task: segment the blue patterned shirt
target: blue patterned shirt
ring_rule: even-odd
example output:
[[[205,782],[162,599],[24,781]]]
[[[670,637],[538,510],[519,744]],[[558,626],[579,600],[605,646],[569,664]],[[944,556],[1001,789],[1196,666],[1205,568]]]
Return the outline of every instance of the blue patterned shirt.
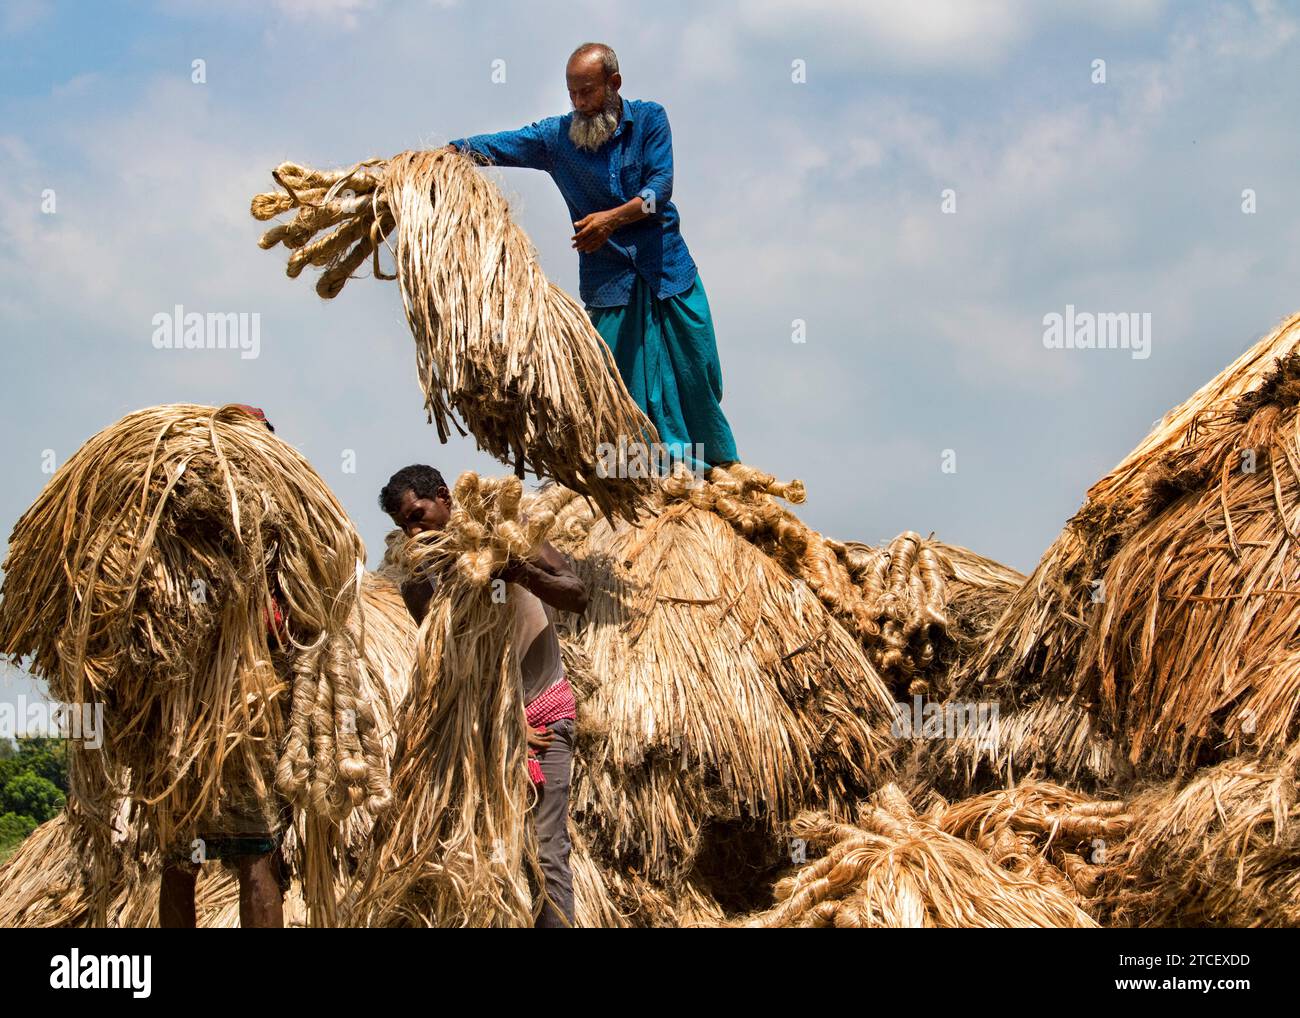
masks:
[[[671,134],[665,109],[655,102],[622,99],[622,118],[612,137],[596,153],[579,149],[568,137],[573,113],[547,118],[517,130],[474,136],[450,142],[458,148],[472,150],[498,166],[540,169],[550,173],[566,201],[572,221],[622,205],[636,196],[653,203],[654,213],[639,221],[620,228],[595,252],[579,254],[580,296],[588,307],[619,307],[628,304],[636,274],[640,274],[658,298],[670,297],[690,289],[698,272],[680,232],[678,211],[672,203],[673,169]]]

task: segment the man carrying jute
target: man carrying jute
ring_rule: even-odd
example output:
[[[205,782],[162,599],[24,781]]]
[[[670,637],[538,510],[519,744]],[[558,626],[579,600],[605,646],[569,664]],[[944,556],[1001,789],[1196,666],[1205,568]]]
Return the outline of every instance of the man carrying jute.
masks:
[[[194,928],[196,924],[196,885],[201,862],[218,861],[238,874],[240,927],[245,928],[281,928],[283,924],[283,897],[289,881],[281,849],[283,837],[291,822],[291,807],[273,788],[273,755],[266,760],[265,774],[244,773],[233,764],[226,774],[217,814],[199,820],[193,840],[170,846],[164,855],[159,892],[159,925],[164,928]],[[282,657],[288,645],[285,611],[274,594],[262,611],[274,657]],[[260,408],[240,404],[242,410],[276,431]]]
[[[508,596],[515,609],[513,641],[521,672],[526,717],[530,775],[538,793],[533,807],[544,896],[536,927],[573,926],[574,907],[568,826],[568,803],[576,712],[574,694],[564,671],[555,619],[556,610],[582,614],[589,598],[584,584],[557,550],[544,542],[535,558],[513,562],[496,575],[510,584]],[[380,494],[380,506],[408,537],[444,529],[452,512],[451,494],[440,472],[428,465],[411,465],[395,473]],[[402,583],[401,592],[409,612],[418,623],[423,620],[435,591],[432,580],[416,576]]]
[[[722,377],[707,294],[681,233],[678,211],[672,202],[673,158],[670,128],[664,108],[655,102],[622,99],[618,58],[608,46],[588,42],[573,52],[565,70],[572,111],[516,130],[457,139],[448,146],[497,166],[534,168],[550,172],[565,199],[576,230],[571,243],[579,253],[580,293],[592,322],[610,347],[627,390],[654,424],[669,455],[700,469],[737,460],[734,437],[721,407]]]

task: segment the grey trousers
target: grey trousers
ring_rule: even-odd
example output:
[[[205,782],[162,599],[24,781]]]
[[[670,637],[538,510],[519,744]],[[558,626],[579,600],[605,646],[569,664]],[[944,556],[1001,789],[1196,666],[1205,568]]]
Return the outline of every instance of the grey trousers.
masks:
[[[548,749],[537,753],[545,783],[537,788],[539,796],[533,810],[536,827],[540,865],[545,884],[543,889],[546,900],[535,924],[536,928],[569,927],[574,924],[574,902],[570,861],[571,845],[568,828],[568,808],[575,721],[566,719],[546,726],[555,737]]]

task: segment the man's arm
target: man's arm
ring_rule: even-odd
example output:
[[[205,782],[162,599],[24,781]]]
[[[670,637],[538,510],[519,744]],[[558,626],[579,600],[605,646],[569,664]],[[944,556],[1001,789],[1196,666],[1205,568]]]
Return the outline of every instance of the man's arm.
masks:
[[[654,209],[671,201],[674,179],[673,156],[671,133],[666,111],[656,106],[654,114],[648,118],[643,152],[645,173],[639,197]]]
[[[467,154],[475,154],[488,162],[498,166],[539,169],[549,171],[552,165],[550,154],[545,141],[546,131],[543,120],[517,130],[478,135],[451,141],[448,146]]]
[[[648,217],[651,213],[647,210],[642,198],[638,196],[613,209],[592,213],[575,222],[576,232],[572,239],[572,247],[582,253],[589,253],[596,250],[606,242],[615,231],[621,227]]]
[[[618,207],[590,214],[574,224],[577,232],[573,238],[573,247],[584,254],[594,251],[604,244],[617,229],[656,214],[659,207],[670,200],[673,187],[673,162],[671,133],[666,113],[660,106],[647,107],[647,115],[644,120],[646,135],[643,151],[644,176],[639,194]]]
[[[586,587],[556,548],[544,542],[535,556],[529,559],[515,562],[498,572],[497,577],[524,587],[544,602],[559,610],[580,614],[584,612],[588,604],[588,592]]]
[[[417,624],[422,623],[433,595],[433,586],[428,580],[416,577],[401,583],[400,590],[401,594],[408,611]]]

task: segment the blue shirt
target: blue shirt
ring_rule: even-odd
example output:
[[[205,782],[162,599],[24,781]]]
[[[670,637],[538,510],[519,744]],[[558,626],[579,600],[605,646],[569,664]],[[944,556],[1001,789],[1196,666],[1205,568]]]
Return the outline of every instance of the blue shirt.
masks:
[[[679,214],[672,202],[673,172],[671,134],[665,109],[655,102],[622,99],[622,120],[610,139],[595,152],[580,150],[568,137],[573,113],[547,118],[520,129],[454,140],[450,144],[477,152],[498,166],[542,169],[551,174],[566,201],[572,221],[622,205],[636,196],[653,203],[654,213],[639,221],[619,228],[596,252],[579,253],[580,297],[588,307],[619,307],[628,304],[637,273],[660,299],[688,291],[698,272],[679,230]]]

